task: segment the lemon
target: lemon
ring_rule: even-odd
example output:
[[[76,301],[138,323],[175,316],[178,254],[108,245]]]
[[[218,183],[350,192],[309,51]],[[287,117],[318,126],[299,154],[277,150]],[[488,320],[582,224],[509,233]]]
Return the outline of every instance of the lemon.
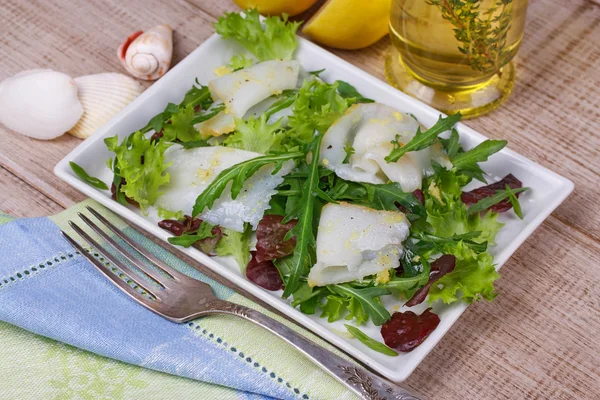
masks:
[[[305,35],[314,41],[330,47],[342,49],[356,49],[366,47],[374,43],[387,34],[390,9],[392,0],[328,0],[305,25],[302,31]]]
[[[279,15],[283,13],[293,16],[301,13],[311,7],[318,0],[234,0],[237,5],[244,9],[256,8],[261,15]]]

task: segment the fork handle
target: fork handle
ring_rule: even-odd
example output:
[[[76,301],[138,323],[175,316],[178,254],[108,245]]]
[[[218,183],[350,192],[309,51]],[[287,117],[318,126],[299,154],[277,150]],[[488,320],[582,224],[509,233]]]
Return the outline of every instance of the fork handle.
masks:
[[[216,314],[221,313],[239,316],[256,324],[263,327],[284,340],[293,346],[326,371],[365,400],[420,400],[404,389],[387,380],[380,377],[340,357],[307,339],[293,330],[262,313],[248,307],[222,300],[217,300],[209,305],[208,310],[202,314]]]

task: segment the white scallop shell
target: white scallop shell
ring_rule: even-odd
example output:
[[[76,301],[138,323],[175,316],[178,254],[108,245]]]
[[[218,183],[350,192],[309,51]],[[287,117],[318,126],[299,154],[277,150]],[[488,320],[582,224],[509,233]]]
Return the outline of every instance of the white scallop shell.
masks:
[[[83,109],[78,97],[78,89],[73,79],[65,74],[46,69],[37,69],[22,72],[3,81],[0,85],[0,122],[10,129],[27,136],[38,139],[48,140],[60,136],[73,127],[83,113]]]
[[[74,80],[79,89],[79,98],[83,106],[84,113],[81,118],[69,132],[71,134],[77,137],[84,139],[88,137],[118,113],[135,98],[145,90],[140,83],[132,78],[122,74],[116,73],[102,73],[79,77]]]
[[[145,80],[156,80],[166,73],[170,66],[171,62],[173,46],[172,35],[172,28],[166,24],[162,24],[140,34],[139,31],[129,36],[125,42],[119,47],[118,51],[119,59],[126,70],[132,75],[137,78]]]

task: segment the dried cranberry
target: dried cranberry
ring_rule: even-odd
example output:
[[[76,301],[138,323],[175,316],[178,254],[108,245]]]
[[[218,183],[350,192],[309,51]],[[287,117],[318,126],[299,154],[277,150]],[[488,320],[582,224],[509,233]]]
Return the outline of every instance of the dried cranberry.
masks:
[[[289,255],[293,253],[296,243],[296,238],[294,237],[288,240],[284,240],[285,235],[296,225],[297,220],[291,220],[283,225],[283,217],[278,215],[265,215],[258,225],[256,233],[257,237],[256,252],[256,258],[259,263],[263,261],[271,260]]]
[[[415,292],[409,301],[405,304],[408,308],[422,303],[426,298],[432,284],[448,273],[452,272],[454,270],[456,263],[456,257],[452,255],[443,255],[432,263],[431,266],[429,278],[427,284]]]
[[[277,269],[271,260],[259,262],[257,261],[256,252],[252,252],[252,258],[246,268],[246,275],[248,279],[257,285],[267,290],[274,291],[279,290],[284,288],[284,285],[280,275]]]
[[[421,344],[438,325],[440,321],[439,317],[431,311],[430,307],[419,316],[411,311],[393,313],[390,320],[383,324],[381,330],[381,334],[386,345],[391,348],[401,352],[409,352]]]
[[[522,188],[522,182],[511,174],[509,174],[501,180],[492,184],[475,189],[469,192],[462,192],[461,199],[466,205],[478,203],[481,199],[495,195],[498,190],[505,190],[507,185],[512,189]],[[488,210],[499,213],[506,211],[512,208],[512,205],[508,199],[506,199],[490,207]],[[520,193],[514,194],[518,199]]]

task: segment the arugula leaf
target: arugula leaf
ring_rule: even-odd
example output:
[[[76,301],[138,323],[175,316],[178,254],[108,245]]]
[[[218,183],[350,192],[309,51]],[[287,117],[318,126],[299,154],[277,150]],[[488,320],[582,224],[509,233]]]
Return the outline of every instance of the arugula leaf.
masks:
[[[288,240],[296,236],[296,244],[292,258],[290,268],[290,275],[285,283],[285,287],[282,297],[286,298],[290,295],[295,292],[298,287],[300,279],[310,267],[310,252],[314,250],[316,243],[313,228],[313,214],[315,206],[315,195],[318,189],[319,178],[318,167],[320,153],[320,149],[323,135],[319,134],[313,141],[311,146],[312,156],[312,161],[309,167],[308,177],[302,186],[302,196],[298,204],[300,208],[297,216],[298,220],[297,224],[286,234],[284,240]],[[283,222],[290,220],[293,215],[287,215]]]
[[[267,120],[274,114],[282,110],[291,106],[294,102],[296,98],[297,90],[284,90],[280,98],[276,101],[265,111],[263,115],[265,116]]]
[[[178,108],[188,105],[194,107],[200,105],[204,109],[208,109],[213,102],[208,86],[204,86],[199,83],[196,78],[196,83],[185,95],[183,100],[178,106]]]
[[[364,333],[359,329],[355,327],[350,325],[344,324],[349,333],[368,347],[376,351],[389,356],[398,356],[398,353],[390,348],[384,344],[370,337]]]
[[[200,147],[206,147],[210,146],[210,144],[207,140],[199,139],[201,140],[197,140],[185,142],[181,143],[184,149],[188,149]]]
[[[419,241],[417,246],[420,251],[447,253],[448,246],[452,247],[462,242],[477,253],[479,253],[487,251],[487,242],[480,243],[473,240],[479,237],[482,232],[478,231],[474,231],[463,234],[456,234],[449,237],[442,237],[426,233],[415,233],[413,237],[417,238]]]
[[[344,152],[345,150],[346,155],[343,161],[342,160],[342,164],[348,164],[352,155],[355,154],[355,151],[350,142],[347,142],[344,147]]]
[[[415,196],[411,193],[407,193],[402,191],[399,184],[393,183],[379,185],[365,183],[361,184],[367,189],[367,201],[363,200],[363,204],[375,209],[382,210],[398,211],[397,203],[403,206],[413,214],[420,217],[425,217],[425,208]]]
[[[455,128],[453,128],[450,137],[447,139],[440,139],[440,141],[444,147],[449,158],[452,159],[460,152],[462,152],[462,149],[458,132]]]
[[[307,78],[298,92],[294,104],[294,112],[288,119],[288,124],[291,129],[286,136],[290,137],[294,143],[303,144],[310,143],[313,139],[315,131],[324,133],[333,123],[336,120],[344,114],[350,104],[348,100],[341,97],[337,90],[337,83],[329,84],[317,79],[308,80]]]
[[[202,212],[208,207],[210,209],[214,203],[221,195],[230,181],[231,183],[231,196],[234,201],[243,187],[244,182],[248,179],[263,166],[268,164],[275,163],[274,173],[279,170],[282,165],[285,161],[301,157],[305,154],[301,152],[293,152],[285,154],[263,156],[244,161],[222,171],[207,187],[197,198],[192,212],[192,216],[196,216]]]
[[[354,103],[371,103],[375,101],[371,99],[366,98],[359,93],[355,87],[345,81],[337,80],[336,82],[338,85],[338,93],[344,98],[349,98],[354,99]]]
[[[507,141],[503,140],[490,140],[488,139],[466,152],[457,153],[457,152],[452,155],[448,153],[455,169],[462,172],[468,176],[475,178],[485,183],[487,182],[483,176],[483,172],[477,163],[487,161],[489,157],[499,151],[506,146]],[[451,151],[455,151],[452,147]]]
[[[244,272],[251,257],[250,250],[250,237],[252,232],[251,227],[247,225],[243,233],[223,228],[223,235],[216,246],[215,251],[218,256],[225,256],[232,255],[235,259],[242,272]]]
[[[302,282],[297,290],[294,292],[292,306],[295,307],[300,306],[301,313],[308,314],[315,314],[317,308],[320,304],[321,297],[326,292],[326,288],[313,288],[309,286],[307,282]],[[291,257],[286,257],[286,259],[291,259]],[[277,262],[274,262],[276,266],[277,266]]]
[[[511,189],[509,185],[506,185],[506,192],[507,190],[509,200],[512,206],[515,213],[520,219],[524,219],[522,212],[521,206],[518,199],[515,195]]]
[[[146,126],[141,129],[141,133],[145,133],[153,130],[156,132],[160,132],[164,127],[168,125],[167,122],[176,114],[180,112],[190,112],[188,111],[182,111],[187,108],[194,110],[196,106],[200,106],[204,109],[209,108],[212,103],[212,99],[210,94],[209,87],[200,85],[196,80],[196,83],[201,87],[194,86],[186,93],[182,102],[178,105],[171,103],[167,105],[164,111],[158,114],[151,119]],[[184,117],[180,117],[182,120]]]
[[[287,197],[281,195],[275,194],[277,195],[272,196],[269,204],[269,208],[265,211],[265,215],[276,215],[285,216],[285,206],[287,201]]]
[[[208,110],[203,114],[194,117],[190,122],[192,126],[199,123],[206,121],[214,117],[226,108],[224,104],[220,104],[218,105],[213,107]]]
[[[141,131],[137,131],[118,144],[118,135],[104,139],[108,149],[116,154],[115,162],[118,167],[120,176],[127,182],[119,188],[128,198],[135,200],[143,211],[150,205],[152,205],[161,194],[160,187],[169,182],[169,174],[164,171],[171,165],[164,163],[164,152],[171,144],[164,141],[152,141],[144,136]]]
[[[286,200],[285,211],[286,220],[292,219],[296,217],[297,212],[299,209],[300,202],[302,198],[302,189],[303,181],[297,178],[295,179],[289,179],[285,178],[289,182],[290,192],[295,194],[288,195]]]
[[[113,180],[113,184],[115,187],[115,198],[117,202],[123,205],[127,205],[128,203],[126,196],[123,193],[120,188],[123,181],[123,179],[120,174],[120,170],[118,166],[118,158],[115,158],[113,162],[112,170],[114,174]]]
[[[70,161],[69,163],[72,169],[75,173],[78,176],[85,182],[94,187],[101,190],[108,190],[108,186],[104,182],[99,179],[95,177],[90,176],[83,168],[74,162]]]
[[[186,248],[203,239],[216,237],[211,232],[214,226],[204,221],[202,221],[197,231],[193,233],[186,233],[180,236],[174,236],[168,238],[168,242],[172,244],[182,246]]]
[[[323,68],[323,69],[311,71],[308,72],[310,75],[317,76],[317,77],[323,72],[327,69],[325,68]]]
[[[440,117],[434,126],[428,129],[423,133],[419,127],[414,137],[409,142],[402,146],[401,146],[396,142],[392,142],[396,146],[389,155],[385,157],[385,161],[389,163],[391,162],[395,162],[405,154],[411,151],[416,151],[424,149],[430,146],[437,137],[442,133],[449,130],[461,119],[462,115],[458,112],[457,114],[451,115],[445,118]]]
[[[329,196],[335,200],[345,200],[350,202],[362,204],[364,199],[367,197],[367,190],[365,186],[359,183],[347,181],[341,180],[343,179],[336,178],[333,185],[328,192]]]
[[[349,298],[354,297],[360,304],[366,313],[371,319],[376,326],[380,326],[391,318],[390,313],[382,306],[378,300],[380,296],[392,293],[387,288],[379,287],[355,288],[347,284],[338,284],[336,285],[328,285],[327,288],[332,292],[344,297]]]
[[[426,268],[423,268],[421,272],[417,275],[404,277],[404,276],[393,276],[388,282],[378,285],[377,287],[385,288],[397,296],[407,299],[410,299],[416,291],[428,282],[429,276],[429,264],[426,262]]]
[[[507,189],[498,191],[492,196],[484,198],[480,200],[476,203],[468,208],[468,214],[474,214],[486,210],[492,206],[508,198],[512,195],[513,196],[518,193],[528,190],[527,187],[512,189],[507,185]]]
[[[244,11],[245,17],[238,13],[225,13],[214,25],[216,32],[226,39],[231,39],[242,45],[245,49],[251,53],[261,61],[277,59],[287,60],[291,59],[296,49],[297,45],[295,34],[300,24],[299,22],[289,22],[285,13],[282,17],[276,16],[268,17],[264,19],[264,30],[261,23],[259,12],[255,9]]]
[[[226,139],[222,144],[226,146],[264,154],[279,150],[279,146],[281,141],[282,136],[281,132],[282,118],[271,125],[267,124],[267,118],[264,113],[258,120],[253,115],[247,120],[243,120],[235,117],[236,131]]]

